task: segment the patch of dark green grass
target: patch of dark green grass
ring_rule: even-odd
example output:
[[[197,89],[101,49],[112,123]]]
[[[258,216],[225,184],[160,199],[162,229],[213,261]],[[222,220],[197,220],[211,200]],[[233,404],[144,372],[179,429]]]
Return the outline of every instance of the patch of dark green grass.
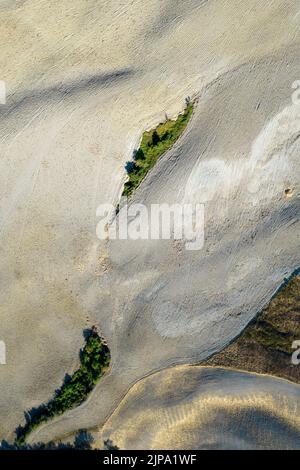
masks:
[[[283,352],[287,354],[291,354],[292,337],[290,334],[280,330],[268,321],[264,320],[258,320],[255,325],[246,332],[243,339],[253,340],[262,345],[268,348]]]
[[[49,402],[25,413],[26,423],[23,427],[21,425],[16,431],[17,436],[16,445],[23,446],[29,434],[41,424],[57,415],[61,415],[66,411],[80,405],[87,397],[94,387],[97,382],[103,375],[109,366],[110,360],[110,353],[107,346],[100,337],[94,328],[86,333],[86,343],[84,347],[80,352],[80,368],[71,376],[67,376],[63,384],[60,389],[56,391],[54,398]]]
[[[288,281],[277,293],[268,306],[253,321],[245,331],[241,338],[245,340],[253,341],[267,348],[282,352],[288,354],[292,354],[292,344],[294,340],[298,339],[299,333],[299,312],[300,298],[299,294],[300,280],[299,275]]]
[[[147,174],[149,170],[153,168],[158,160],[178,139],[186,127],[192,115],[194,103],[186,99],[186,107],[183,113],[178,116],[176,120],[168,120],[165,122],[158,125],[157,128],[143,134],[142,140],[139,149],[135,152],[133,161],[127,163],[126,168],[128,175],[128,180],[125,184],[122,196],[130,197],[134,191],[140,184]]]

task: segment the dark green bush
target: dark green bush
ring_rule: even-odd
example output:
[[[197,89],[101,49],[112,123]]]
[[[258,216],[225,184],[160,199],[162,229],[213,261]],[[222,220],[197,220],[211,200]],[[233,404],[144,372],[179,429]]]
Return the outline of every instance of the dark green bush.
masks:
[[[125,184],[122,196],[130,197],[134,190],[137,188],[148,172],[156,163],[159,157],[165,153],[178,139],[186,127],[192,114],[194,105],[190,100],[186,100],[186,107],[184,112],[178,116],[177,120],[168,120],[149,132],[145,132],[142,138],[140,148],[134,153],[134,161],[128,162],[125,167],[128,174],[128,180]]]
[[[80,354],[80,367],[72,376],[67,378],[60,389],[56,393],[54,397],[49,403],[42,405],[37,409],[34,409],[25,414],[26,418],[26,423],[23,427],[19,427],[16,432],[17,435],[16,444],[20,446],[24,445],[27,436],[38,426],[50,418],[63,413],[68,410],[80,405],[87,397],[96,383],[108,368],[110,360],[110,354],[109,350],[97,333],[95,329],[91,329],[86,338],[86,343]]]

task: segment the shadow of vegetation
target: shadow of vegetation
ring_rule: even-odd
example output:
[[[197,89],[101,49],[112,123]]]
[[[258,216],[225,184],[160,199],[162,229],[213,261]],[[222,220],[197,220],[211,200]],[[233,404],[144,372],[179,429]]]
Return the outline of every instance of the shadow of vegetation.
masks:
[[[127,161],[129,162],[126,162],[125,167],[126,172],[129,174],[134,173],[132,172],[136,171],[136,166],[135,162],[131,161]]]
[[[86,430],[84,429],[79,431],[76,435],[74,440],[74,444],[56,443],[52,442],[46,443],[37,443],[32,445],[28,444],[19,445],[16,442],[12,444],[4,440],[0,441],[0,451],[5,451],[10,450],[14,451],[19,450],[91,450],[92,448],[91,446],[94,440],[91,434]]]
[[[104,450],[120,450],[118,446],[114,445],[113,441],[109,439],[108,439],[104,441]]]

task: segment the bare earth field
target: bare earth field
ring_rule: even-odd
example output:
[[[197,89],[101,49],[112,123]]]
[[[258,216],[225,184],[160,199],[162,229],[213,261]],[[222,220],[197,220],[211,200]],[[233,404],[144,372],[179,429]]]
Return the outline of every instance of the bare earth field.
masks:
[[[286,381],[265,376],[239,372],[228,369],[214,368],[207,368],[196,366],[180,366],[157,373],[141,381],[132,388],[100,432],[93,434],[95,447],[103,448],[103,442],[108,439],[121,449],[247,449],[300,449],[300,387]]]
[[[121,0],[117,2],[89,0],[47,0],[5,1],[0,3],[1,29],[0,79],[6,82],[7,103],[0,106],[1,250],[0,300],[1,338],[7,345],[7,366],[0,366],[0,439],[13,440],[15,427],[24,422],[24,411],[48,401],[66,374],[76,370],[83,329],[96,324],[107,341],[112,355],[111,368],[82,406],[36,429],[29,442],[56,440],[82,429],[104,425],[128,391],[144,377],[155,372],[164,380],[170,366],[198,363],[227,346],[266,305],[284,280],[300,266],[299,233],[299,196],[300,106],[292,101],[292,83],[300,78],[300,6],[298,1],[185,0]],[[170,240],[100,241],[96,235],[96,210],[100,203],[117,203],[126,177],[124,166],[139,143],[143,131],[182,111],[186,96],[197,97],[196,109],[184,135],[159,161],[135,193],[131,203],[205,203],[205,246],[199,251],[187,251],[183,243]],[[278,414],[277,389],[295,410],[290,422],[279,423],[291,432],[282,445],[296,447],[299,433],[299,386],[275,379],[268,379],[235,372],[232,389],[224,383],[227,375],[216,369],[205,384],[214,397],[214,377],[218,377],[221,396],[243,396],[249,392],[241,388],[245,377],[252,393],[271,394]],[[189,385],[196,395],[201,387],[196,379]],[[215,437],[211,445],[226,446]],[[122,446],[131,445],[122,437]],[[241,440],[241,447],[252,444]],[[238,446],[235,435],[231,445]],[[229,423],[231,410],[226,408]]]

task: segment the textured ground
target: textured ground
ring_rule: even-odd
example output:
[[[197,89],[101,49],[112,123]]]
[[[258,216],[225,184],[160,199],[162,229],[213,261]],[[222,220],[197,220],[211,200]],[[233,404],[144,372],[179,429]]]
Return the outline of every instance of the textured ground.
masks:
[[[74,370],[84,327],[97,323],[107,339],[112,352],[112,368],[83,406],[44,426],[32,436],[33,440],[54,439],[79,429],[103,423],[130,387],[145,375],[173,364],[199,361],[222,348],[235,337],[268,301],[283,279],[299,267],[299,163],[300,107],[291,102],[292,82],[300,78],[299,45],[300,6],[298,0],[272,1],[200,0],[130,1],[60,1],[31,0],[22,2],[4,1],[0,6],[3,23],[1,38],[6,45],[1,52],[1,79],[6,81],[8,93],[7,105],[0,107],[1,163],[1,308],[1,337],[7,342],[8,365],[0,368],[1,392],[0,396],[1,438],[11,438],[14,428],[22,421],[23,411],[48,400],[66,372]],[[185,135],[148,176],[134,197],[139,202],[205,202],[205,240],[203,250],[190,252],[171,241],[101,243],[96,237],[96,208],[101,203],[118,201],[125,175],[123,165],[129,158],[143,131],[159,122],[167,113],[170,117],[182,110],[186,95],[199,96],[195,114]],[[295,189],[291,198],[285,196],[285,188]]]
[[[157,373],[141,381],[133,387],[100,432],[94,434],[94,446],[102,448],[104,440],[108,439],[121,449],[274,449],[300,449],[300,387],[284,380],[218,368],[206,368],[195,366],[181,366]]]

